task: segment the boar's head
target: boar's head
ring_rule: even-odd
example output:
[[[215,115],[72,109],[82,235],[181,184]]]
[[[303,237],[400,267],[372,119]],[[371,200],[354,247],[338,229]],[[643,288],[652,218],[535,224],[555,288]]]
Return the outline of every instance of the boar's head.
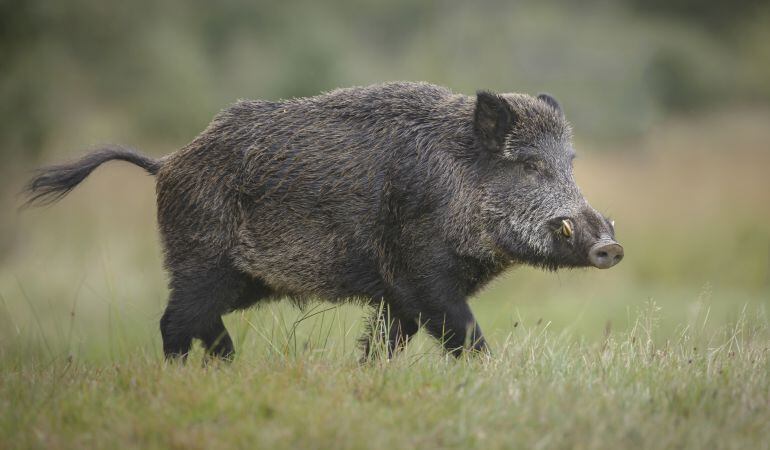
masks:
[[[571,130],[557,101],[548,95],[542,94],[536,98],[518,94],[499,95],[482,91],[477,94],[474,116],[474,131],[481,158],[480,166],[481,215],[484,228],[496,250],[515,262],[524,263],[555,270],[561,267],[585,267],[610,268],[623,259],[623,247],[616,242],[613,222],[592,208],[583,196],[573,177],[573,161],[575,154],[571,141]]]

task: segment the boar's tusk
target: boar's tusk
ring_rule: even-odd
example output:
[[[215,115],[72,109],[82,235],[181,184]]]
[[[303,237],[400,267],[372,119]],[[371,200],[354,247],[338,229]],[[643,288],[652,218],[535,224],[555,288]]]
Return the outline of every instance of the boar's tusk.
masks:
[[[560,230],[563,235],[567,237],[571,237],[573,235],[573,231],[572,224],[569,220],[565,219],[563,220],[562,221],[562,225]]]

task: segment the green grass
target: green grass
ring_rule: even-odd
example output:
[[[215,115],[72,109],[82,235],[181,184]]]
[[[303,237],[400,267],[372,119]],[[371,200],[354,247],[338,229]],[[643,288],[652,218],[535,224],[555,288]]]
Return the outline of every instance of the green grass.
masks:
[[[397,358],[361,365],[356,344],[366,313],[358,306],[314,303],[301,312],[283,301],[225,317],[235,343],[238,356],[232,364],[201,365],[202,349],[196,347],[187,366],[165,364],[157,325],[168,294],[154,227],[152,181],[129,166],[112,165],[99,170],[66,200],[51,208],[1,216],[12,223],[15,244],[0,263],[0,448],[608,448],[770,448],[770,227],[770,180],[766,175],[770,137],[765,121],[741,115],[667,126],[621,156],[582,153],[576,177],[593,205],[615,217],[627,257],[616,269],[545,273],[525,268],[510,271],[486,289],[471,305],[493,349],[493,356],[458,360],[446,357],[435,342],[421,334]]]
[[[317,305],[300,317],[287,321],[282,306],[241,314],[231,321],[242,352],[233,364],[200,365],[202,351],[197,349],[186,366],[164,363],[155,349],[139,347],[97,363],[58,352],[65,342],[31,346],[16,354],[4,353],[0,395],[2,443],[4,447],[95,448],[226,448],[439,448],[766,448],[770,437],[768,333],[766,317],[742,312],[735,323],[710,332],[708,311],[702,310],[690,325],[669,335],[657,333],[661,309],[652,301],[638,311],[630,328],[619,332],[608,330],[602,339],[590,343],[573,333],[552,331],[548,323],[517,325],[497,343],[494,356],[458,360],[446,357],[427,339],[416,340],[400,357],[358,365],[344,308],[323,309]],[[316,312],[315,320],[300,320]]]

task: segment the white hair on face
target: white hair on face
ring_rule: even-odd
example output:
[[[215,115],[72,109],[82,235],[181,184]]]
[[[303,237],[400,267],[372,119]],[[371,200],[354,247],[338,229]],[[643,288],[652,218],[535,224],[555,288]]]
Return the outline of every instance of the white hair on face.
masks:
[[[570,168],[564,164],[573,157],[571,146],[571,128],[562,115],[555,112],[551,106],[524,94],[505,94],[504,96],[516,112],[516,121],[505,136],[499,157],[511,161],[519,160],[550,168],[548,179],[521,184],[519,192],[500,192],[484,191],[481,206],[487,219],[491,221],[498,237],[507,240],[512,250],[521,252],[522,257],[527,256],[545,260],[553,259],[553,231],[549,225],[551,220],[561,217],[575,217],[586,203],[575,182]],[[511,172],[510,176],[518,176]]]
[[[529,218],[529,214],[511,216],[510,212],[493,204],[488,201],[484,201],[483,208],[493,221],[503,228],[501,231],[503,235],[512,235],[517,236],[517,244],[524,245],[532,252],[541,257],[547,257],[549,253],[547,235],[548,231],[535,221]]]

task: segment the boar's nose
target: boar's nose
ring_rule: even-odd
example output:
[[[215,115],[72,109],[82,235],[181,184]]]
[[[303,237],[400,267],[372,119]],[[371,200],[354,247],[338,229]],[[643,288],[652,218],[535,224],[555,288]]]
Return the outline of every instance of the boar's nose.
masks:
[[[589,251],[588,259],[593,266],[602,269],[606,269],[612,267],[622,260],[624,253],[623,246],[612,240],[603,240],[593,245]]]

